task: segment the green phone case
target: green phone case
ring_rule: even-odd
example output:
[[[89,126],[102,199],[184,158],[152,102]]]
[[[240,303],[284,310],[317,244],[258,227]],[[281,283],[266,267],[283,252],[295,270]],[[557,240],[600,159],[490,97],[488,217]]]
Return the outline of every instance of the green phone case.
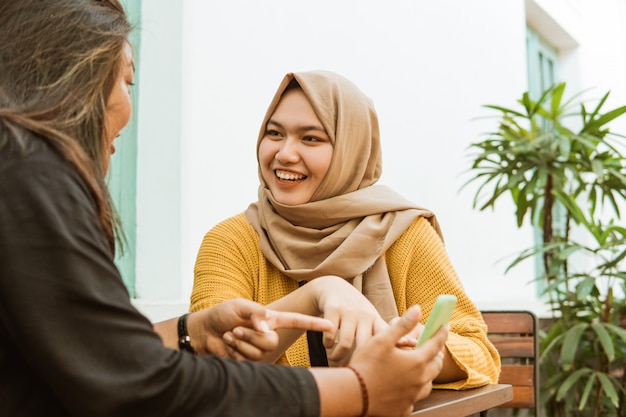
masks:
[[[448,322],[455,307],[457,300],[456,296],[448,294],[443,294],[438,297],[423,331],[421,334],[416,347],[419,346],[427,340],[440,329],[440,327]]]

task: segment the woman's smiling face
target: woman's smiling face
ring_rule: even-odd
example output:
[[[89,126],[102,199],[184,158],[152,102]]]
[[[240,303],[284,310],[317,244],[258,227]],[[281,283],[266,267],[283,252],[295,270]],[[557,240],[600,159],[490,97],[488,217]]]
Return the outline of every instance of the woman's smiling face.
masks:
[[[301,88],[293,88],[285,92],[274,112],[267,123],[264,135],[259,146],[259,162],[263,179],[276,201],[282,204],[291,206],[308,203],[324,178],[329,168],[333,153],[333,146],[326,132]]]

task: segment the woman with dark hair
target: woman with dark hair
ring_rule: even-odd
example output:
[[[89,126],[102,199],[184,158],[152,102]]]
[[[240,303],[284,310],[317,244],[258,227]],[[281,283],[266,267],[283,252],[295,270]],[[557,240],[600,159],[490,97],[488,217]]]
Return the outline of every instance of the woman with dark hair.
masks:
[[[121,233],[104,181],[117,136],[131,116],[130,87],[134,74],[133,54],[127,36],[132,29],[118,0],[0,0],[0,370],[0,411],[6,416],[315,416],[400,415],[409,413],[415,401],[426,396],[443,363],[440,351],[447,334],[447,327],[416,351],[399,348],[420,320],[419,308],[412,308],[397,324],[355,352],[349,367],[334,369],[301,369],[227,359],[235,352],[244,352],[247,358],[257,359],[279,347],[277,328],[328,331],[331,323],[321,318],[270,310],[249,300],[234,299],[205,310],[153,324],[133,307],[114,261],[116,238]]]

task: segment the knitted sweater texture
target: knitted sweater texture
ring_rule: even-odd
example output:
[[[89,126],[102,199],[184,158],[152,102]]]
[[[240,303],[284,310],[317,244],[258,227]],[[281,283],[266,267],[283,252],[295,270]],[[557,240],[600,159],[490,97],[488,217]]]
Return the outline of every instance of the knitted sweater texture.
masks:
[[[458,301],[450,322],[450,333],[446,346],[459,367],[467,373],[467,379],[450,383],[434,385],[438,388],[465,389],[497,382],[500,368],[500,360],[497,351],[487,338],[485,324],[477,308],[467,295],[449,259],[442,241],[426,219],[419,217],[384,254],[399,314],[403,314],[410,305],[419,304],[422,310],[424,324],[427,319],[438,295],[445,293],[456,295]],[[258,236],[243,213],[226,220],[217,225],[205,235],[197,257],[194,273],[194,285],[191,297],[191,311],[197,311],[211,306],[225,300],[239,297],[253,300],[265,305],[273,302],[298,288],[298,283],[283,274],[266,260],[260,250]],[[286,352],[278,363],[294,366],[310,366],[306,335],[302,335]]]

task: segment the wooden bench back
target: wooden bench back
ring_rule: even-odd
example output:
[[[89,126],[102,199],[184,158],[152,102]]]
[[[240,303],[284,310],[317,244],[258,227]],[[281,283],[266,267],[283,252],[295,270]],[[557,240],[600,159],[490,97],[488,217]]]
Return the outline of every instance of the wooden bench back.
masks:
[[[497,349],[501,357],[502,366],[499,383],[513,385],[514,397],[512,401],[501,406],[505,408],[527,408],[534,409],[537,416],[538,394],[538,354],[537,331],[537,320],[534,314],[528,311],[483,311],[482,315],[488,327],[488,337]]]

